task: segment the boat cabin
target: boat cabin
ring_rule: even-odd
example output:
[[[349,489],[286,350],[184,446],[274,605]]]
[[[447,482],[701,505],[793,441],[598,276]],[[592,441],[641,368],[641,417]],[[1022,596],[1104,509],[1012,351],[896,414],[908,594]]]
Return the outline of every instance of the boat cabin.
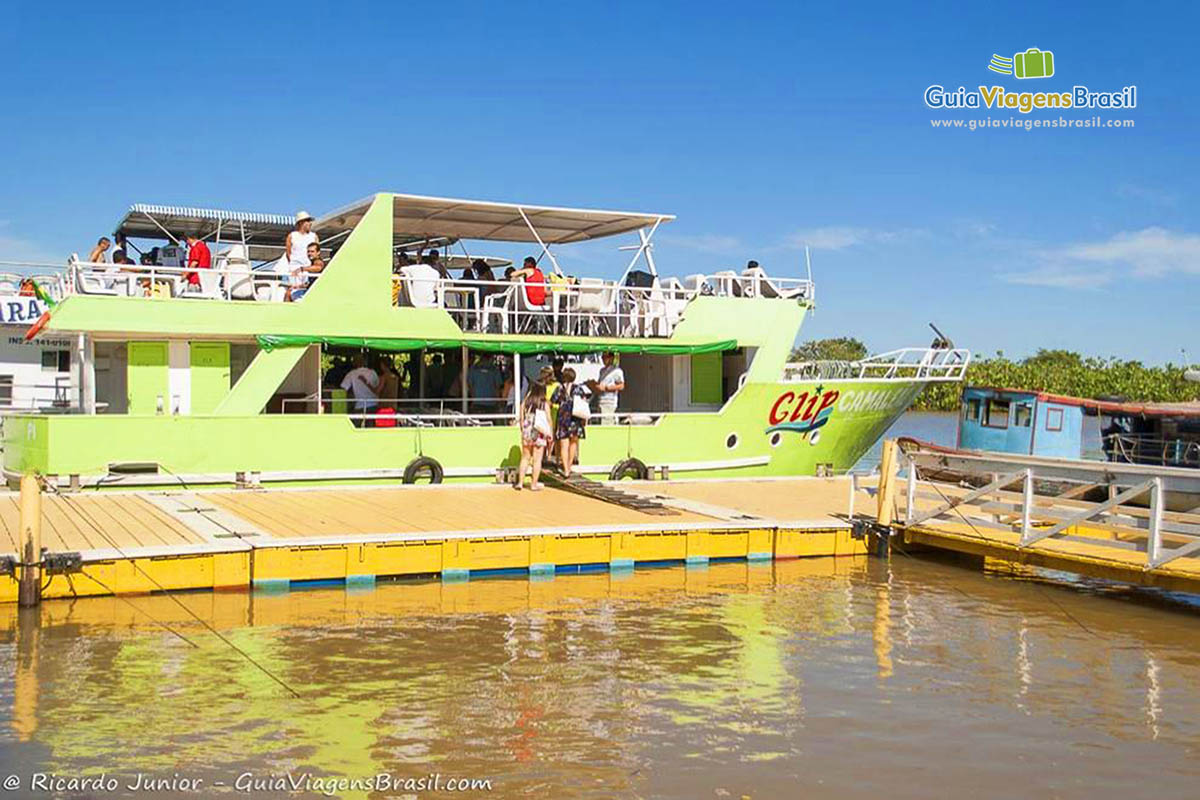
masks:
[[[1085,417],[1098,417],[1099,441],[1105,460],[1117,462],[1200,468],[1200,402],[1180,403],[1135,403],[1080,398],[1033,391],[968,386],[963,389],[958,432],[958,448],[965,449],[1073,459],[1092,457],[1096,454],[1086,434]]]

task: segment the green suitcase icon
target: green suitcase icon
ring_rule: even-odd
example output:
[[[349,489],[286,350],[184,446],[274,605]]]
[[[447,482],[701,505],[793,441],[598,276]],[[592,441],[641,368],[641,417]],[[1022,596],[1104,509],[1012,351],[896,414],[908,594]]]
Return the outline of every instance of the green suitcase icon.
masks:
[[[1042,51],[1037,48],[1030,48],[1023,53],[1015,53],[1014,58],[1014,74],[1018,79],[1041,78],[1054,76],[1054,60],[1052,51]]]

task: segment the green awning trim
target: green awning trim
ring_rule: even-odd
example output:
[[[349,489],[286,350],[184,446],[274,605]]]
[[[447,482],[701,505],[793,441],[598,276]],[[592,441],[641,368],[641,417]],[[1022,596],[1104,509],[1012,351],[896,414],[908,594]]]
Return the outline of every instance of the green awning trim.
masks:
[[[484,352],[529,354],[546,353],[562,353],[577,354],[610,350],[621,353],[661,355],[680,355],[719,352],[736,349],[736,339],[696,344],[655,343],[623,341],[548,341],[477,339],[429,339],[292,335],[260,335],[256,338],[263,349],[269,351],[279,348],[305,346],[316,344],[393,351],[405,351],[423,349],[451,349],[465,345],[473,350]]]

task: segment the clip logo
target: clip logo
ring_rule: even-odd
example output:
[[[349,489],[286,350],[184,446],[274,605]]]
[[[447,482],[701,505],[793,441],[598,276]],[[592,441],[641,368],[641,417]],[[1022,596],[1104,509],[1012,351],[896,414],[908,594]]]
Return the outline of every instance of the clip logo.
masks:
[[[766,433],[781,431],[798,433],[809,438],[811,444],[815,444],[819,441],[820,429],[827,424],[834,411],[840,392],[836,390],[825,391],[823,386],[817,386],[811,396],[807,391],[798,396],[792,391],[785,392],[776,399],[769,412]]]
[[[1055,73],[1054,58],[1053,51],[1043,51],[1037,48],[1030,48],[1022,53],[1017,53],[1011,58],[993,54],[987,69],[1000,74],[1013,75],[1019,79],[1027,79],[1052,77]]]

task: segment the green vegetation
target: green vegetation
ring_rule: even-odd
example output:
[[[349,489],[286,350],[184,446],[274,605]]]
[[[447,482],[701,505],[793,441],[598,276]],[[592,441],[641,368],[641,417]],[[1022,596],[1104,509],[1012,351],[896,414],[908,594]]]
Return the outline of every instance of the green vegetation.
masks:
[[[803,343],[792,351],[791,361],[813,361],[836,360],[855,361],[866,357],[869,353],[865,344],[856,338],[848,337],[812,340]]]
[[[1034,355],[1018,361],[1007,358],[1000,350],[993,357],[974,359],[967,371],[966,384],[1041,391],[1087,398],[1118,397],[1131,401],[1172,402],[1195,400],[1200,393],[1200,386],[1184,379],[1185,367],[1168,364],[1161,367],[1147,366],[1138,361],[1124,361],[1114,358],[1086,357],[1071,351],[1041,349]],[[866,347],[855,338],[840,338],[805,342],[793,352],[793,360],[847,358],[842,353],[858,353],[857,359],[866,354]],[[962,384],[932,384],[916,400],[913,410],[936,411],[957,411]]]

